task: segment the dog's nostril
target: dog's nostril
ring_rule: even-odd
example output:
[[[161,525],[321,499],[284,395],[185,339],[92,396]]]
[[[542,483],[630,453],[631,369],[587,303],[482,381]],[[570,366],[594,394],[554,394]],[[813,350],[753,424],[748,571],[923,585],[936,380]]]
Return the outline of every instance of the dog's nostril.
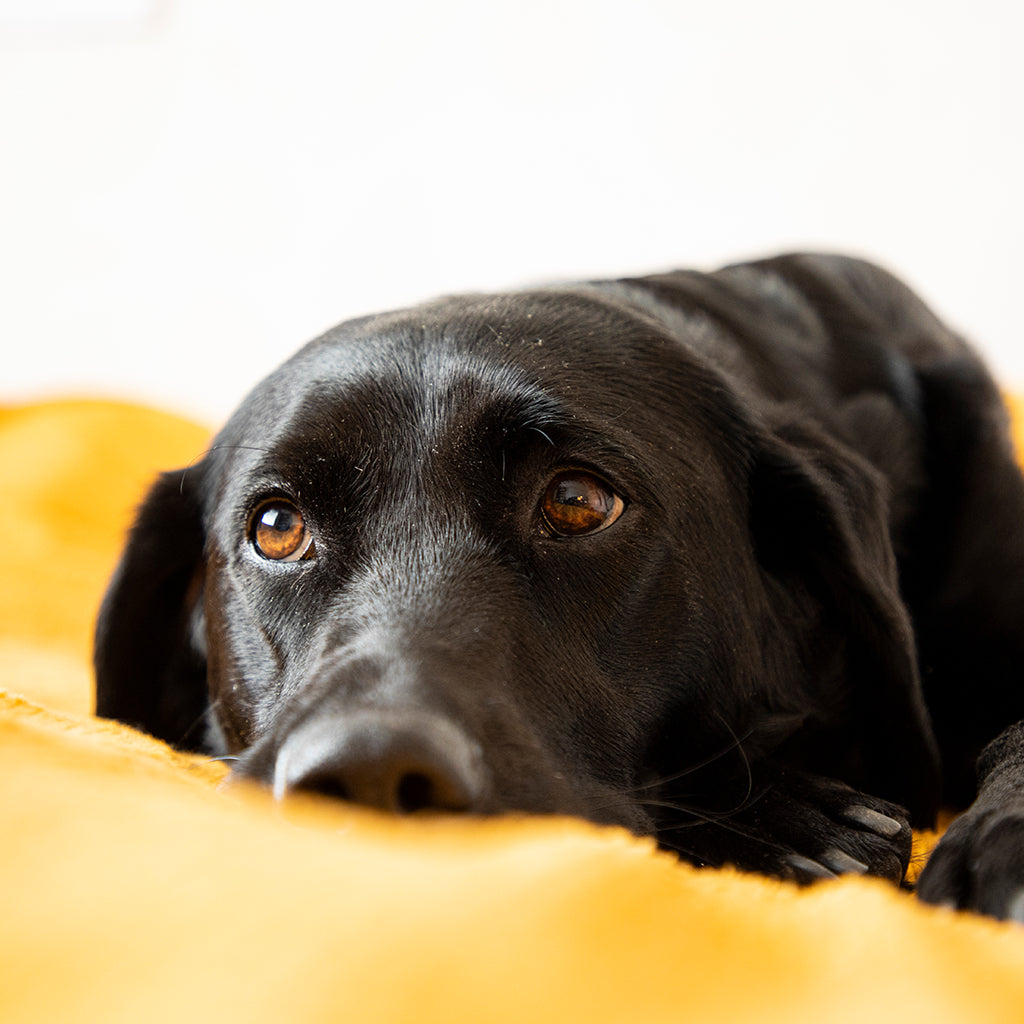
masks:
[[[352,800],[349,790],[340,776],[330,773],[315,773],[299,780],[298,785],[293,785],[289,788],[296,788],[341,800]]]
[[[397,809],[403,813],[413,813],[418,811],[441,808],[442,804],[437,798],[434,785],[429,777],[419,772],[411,772],[404,775],[399,781],[396,792]]]
[[[372,761],[359,760],[353,761],[342,760],[331,765],[320,767],[291,781],[287,788],[313,792],[395,813],[408,814],[429,810],[455,812],[468,811],[472,801],[469,785],[455,773],[436,766],[433,770],[407,770],[401,765],[384,759]]]

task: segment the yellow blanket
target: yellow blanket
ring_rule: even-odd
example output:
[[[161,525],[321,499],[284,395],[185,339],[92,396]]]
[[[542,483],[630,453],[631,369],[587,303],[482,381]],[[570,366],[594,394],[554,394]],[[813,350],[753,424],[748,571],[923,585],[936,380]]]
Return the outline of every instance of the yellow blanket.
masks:
[[[925,907],[881,882],[851,877],[806,890],[729,871],[697,871],[625,833],[567,820],[398,820],[311,798],[280,809],[259,790],[221,786],[222,766],[179,754],[132,730],[91,718],[90,637],[92,619],[134,505],[154,471],[187,463],[203,451],[204,430],[154,411],[102,402],[67,402],[0,411],[0,469],[2,476],[0,627],[0,1022],[285,1022],[297,1021],[508,1022],[878,1022],[1024,1022],[1024,929]]]

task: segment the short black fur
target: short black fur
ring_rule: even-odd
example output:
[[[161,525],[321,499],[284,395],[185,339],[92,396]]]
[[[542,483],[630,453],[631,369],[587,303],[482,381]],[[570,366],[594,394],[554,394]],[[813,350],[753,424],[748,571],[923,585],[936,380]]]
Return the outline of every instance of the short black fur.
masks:
[[[344,324],[304,348],[252,392],[196,466],[161,477],[144,503],[100,615],[96,642],[97,710],[179,745],[237,757],[235,772],[286,791],[310,788],[392,811],[569,813],[647,833],[696,864],[730,864],[802,881],[852,870],[902,879],[910,856],[910,824],[931,825],[941,803],[967,807],[921,877],[921,896],[1003,917],[1024,917],[1024,726],[1020,670],[1024,630],[1024,489],[997,389],[976,355],[899,281],[861,260],[797,254],[707,273],[683,272],[506,294],[458,297]],[[260,555],[257,522],[275,502],[300,515],[306,543],[295,562]],[[560,479],[572,494],[596,494],[597,526],[560,533],[572,506],[549,504]]]

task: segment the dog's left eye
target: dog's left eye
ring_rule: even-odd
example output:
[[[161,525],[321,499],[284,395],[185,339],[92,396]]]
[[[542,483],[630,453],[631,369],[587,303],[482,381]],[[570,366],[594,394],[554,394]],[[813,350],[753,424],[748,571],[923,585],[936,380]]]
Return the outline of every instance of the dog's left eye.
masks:
[[[292,562],[309,556],[312,549],[312,536],[307,527],[301,512],[293,503],[284,499],[273,499],[260,505],[252,519],[251,541],[260,555],[270,560]]]
[[[550,483],[541,502],[541,515],[543,523],[550,533],[562,537],[578,537],[596,533],[612,525],[621,515],[625,508],[625,502],[607,483],[592,474],[579,470],[571,470],[558,474]]]

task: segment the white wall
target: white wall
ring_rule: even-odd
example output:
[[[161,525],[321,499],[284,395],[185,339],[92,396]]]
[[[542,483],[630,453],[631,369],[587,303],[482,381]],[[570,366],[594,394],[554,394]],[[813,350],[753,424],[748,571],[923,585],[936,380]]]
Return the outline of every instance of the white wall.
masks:
[[[792,247],[842,249],[876,258],[907,277],[944,315],[979,341],[1006,382],[1024,384],[1018,308],[1024,271],[1024,70],[1018,4],[1009,0],[866,0],[854,5],[808,0],[490,0],[334,0],[0,0],[0,401],[71,392],[135,396],[217,421],[248,387],[302,342],[344,317],[448,292],[720,262]]]

